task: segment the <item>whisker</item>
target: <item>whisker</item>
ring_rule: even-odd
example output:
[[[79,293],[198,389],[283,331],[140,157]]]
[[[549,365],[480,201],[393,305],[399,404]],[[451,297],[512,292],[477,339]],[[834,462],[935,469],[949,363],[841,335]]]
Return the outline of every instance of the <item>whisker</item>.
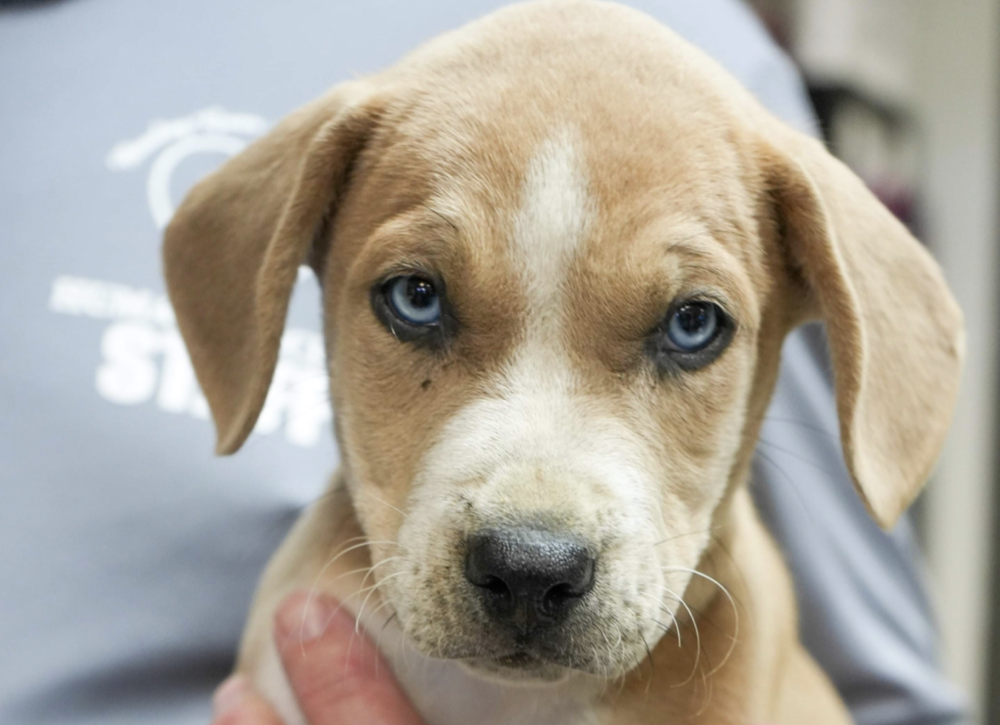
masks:
[[[381,639],[388,625],[398,614],[394,611],[392,613],[380,629],[375,639],[375,645],[376,651],[380,653],[382,652],[381,643]],[[369,615],[374,618],[377,613],[387,606],[391,604],[387,598]],[[379,664],[381,657],[376,658],[376,679],[379,675]]]
[[[342,578],[362,572],[367,572],[360,585],[364,586],[368,576],[375,568],[389,561],[401,560],[405,557],[399,556],[391,556],[373,565],[358,568],[341,574],[334,578],[332,581],[336,581]]]
[[[707,529],[698,530],[672,536],[652,544],[653,548],[661,545],[684,537],[713,532],[714,531],[723,528],[722,524],[717,526],[714,526]]]
[[[400,571],[385,577],[379,582],[374,583],[371,587],[368,588],[368,593],[359,609],[356,621],[356,633],[360,635],[360,622],[365,608],[368,602],[378,588],[387,581],[394,578],[405,574],[405,571]]]
[[[669,566],[664,568],[664,570],[669,570],[686,572],[702,578],[718,587],[727,598],[732,606],[734,614],[734,633],[731,639],[731,643],[726,655],[719,665],[712,669],[707,675],[710,676],[719,670],[728,660],[731,656],[737,643],[739,634],[739,609],[734,598],[725,586],[712,577],[697,570],[684,567]]]
[[[671,616],[671,627],[664,627],[665,631],[669,632],[672,628],[677,636],[678,644],[678,648],[682,648],[682,643],[680,630],[677,625],[678,621],[675,614],[665,607],[661,606],[661,610],[665,612]],[[676,601],[682,601],[671,592],[670,598],[674,599]]]
[[[377,568],[387,563],[405,559],[401,556],[390,556],[368,567],[367,568],[367,572],[361,582],[359,587],[364,588],[369,576],[372,576]]]
[[[391,622],[398,618],[398,612],[394,611],[386,620],[383,625],[380,629],[379,634],[379,638],[382,635]]]
[[[357,549],[376,544],[385,544],[396,545],[396,543],[391,541],[365,540],[360,543],[350,546],[333,556],[319,571],[310,587],[300,624],[300,635],[304,632],[305,620],[305,614],[309,609],[316,596],[319,583],[327,570],[337,561],[343,556]],[[365,537],[354,537],[343,543],[347,544]],[[302,653],[305,654],[304,643],[302,646]],[[300,636],[303,641],[304,637]]]
[[[716,537],[712,538],[716,545],[716,551],[721,551],[730,562],[734,571],[735,571],[746,590],[750,591],[749,583],[743,573],[742,569],[723,542]],[[738,603],[746,614],[748,611],[742,604]]]
[[[608,647],[607,656],[609,661],[613,658],[614,654],[615,648],[611,643],[606,631],[605,627],[600,627],[601,633]]]
[[[650,664],[650,676],[647,682],[647,687],[646,692],[648,692],[652,682],[653,674],[655,671],[655,665],[648,642],[640,628],[639,633],[645,647],[647,654],[647,658]],[[622,690],[624,687],[625,679],[622,677]],[[619,696],[621,693],[621,688],[619,691]]]
[[[368,496],[377,502],[400,514],[405,519],[409,516],[405,512],[380,498],[368,489],[362,489],[365,493]]]
[[[369,587],[360,589],[356,594],[358,596],[367,591],[367,595],[363,601],[361,606],[358,610],[356,617],[355,630],[351,637],[345,656],[345,662],[349,660],[355,638],[361,636],[360,627],[360,623],[366,606],[368,602],[382,583],[390,579],[403,574],[407,572],[397,572],[386,577],[380,582],[376,582]]]
[[[715,631],[731,640],[732,636],[721,628],[715,621],[710,618],[702,611],[693,606],[689,605],[692,611],[698,616],[700,620],[710,625]],[[666,607],[661,607],[661,610],[669,614],[672,612]],[[677,600],[676,597],[668,595],[669,599]]]
[[[669,594],[675,597],[681,606],[685,608],[693,625],[696,639],[696,652],[695,661],[691,673],[685,681],[674,686],[681,687],[692,681],[697,670],[701,655],[701,643],[700,632],[694,614],[683,598],[678,596],[674,591],[664,586],[663,589]],[[676,624],[676,617],[673,618]],[[677,630],[679,634],[679,626]]]

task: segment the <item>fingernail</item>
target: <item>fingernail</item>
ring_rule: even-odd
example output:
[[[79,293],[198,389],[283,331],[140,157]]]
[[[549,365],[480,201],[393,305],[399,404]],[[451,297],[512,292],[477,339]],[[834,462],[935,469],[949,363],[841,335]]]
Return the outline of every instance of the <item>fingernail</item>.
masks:
[[[218,717],[228,713],[240,704],[249,693],[249,687],[244,677],[240,675],[233,675],[221,684],[215,692],[212,699],[214,715]]]
[[[341,625],[340,619],[350,619],[337,601],[321,595],[313,595],[297,594],[280,609],[278,616],[278,634],[284,641],[304,643],[317,639],[330,629],[331,625]]]

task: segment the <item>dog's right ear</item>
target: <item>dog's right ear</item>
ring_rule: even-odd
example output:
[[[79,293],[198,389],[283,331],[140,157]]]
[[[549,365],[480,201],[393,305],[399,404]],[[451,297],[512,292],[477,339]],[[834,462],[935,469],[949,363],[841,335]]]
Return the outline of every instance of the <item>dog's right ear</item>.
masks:
[[[210,406],[217,431],[217,453],[230,454],[238,450],[252,430],[262,407],[275,369],[290,297],[300,264],[323,259],[323,239],[353,163],[375,126],[378,116],[368,85],[350,82],[288,116],[269,133],[198,184],[186,197],[166,230],[163,249],[165,274],[170,297],[199,381]]]

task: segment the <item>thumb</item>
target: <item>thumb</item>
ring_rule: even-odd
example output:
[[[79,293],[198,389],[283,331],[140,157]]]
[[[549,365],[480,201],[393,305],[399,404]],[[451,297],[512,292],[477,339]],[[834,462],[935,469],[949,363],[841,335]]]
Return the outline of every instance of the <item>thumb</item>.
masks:
[[[344,725],[356,723],[375,725],[420,725],[421,721],[397,683],[389,667],[367,636],[357,633],[355,619],[334,599],[321,595],[309,595],[301,591],[288,597],[276,613],[275,637],[286,674],[308,723],[312,725]]]

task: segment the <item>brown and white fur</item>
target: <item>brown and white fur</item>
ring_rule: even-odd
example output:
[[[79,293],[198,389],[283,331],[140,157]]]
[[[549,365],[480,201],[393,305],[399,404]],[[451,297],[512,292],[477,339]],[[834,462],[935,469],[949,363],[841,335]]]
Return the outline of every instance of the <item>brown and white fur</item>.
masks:
[[[640,12],[593,0],[555,0],[513,6],[431,42],[382,74],[343,84],[295,113],[191,191],[165,234],[166,277],[180,326],[218,428],[220,454],[236,452],[254,427],[275,367],[289,297],[300,264],[310,264],[321,281],[331,390],[343,463],[330,492],[305,513],[266,571],[250,617],[238,665],[293,723],[301,720],[284,680],[271,637],[273,610],[296,588],[330,593],[344,601],[378,640],[401,682],[430,724],[844,723],[850,720],[829,682],[798,642],[793,591],[781,557],[756,516],[744,484],[787,332],[808,319],[825,320],[833,361],[844,454],[859,493],[880,525],[890,526],[913,498],[937,459],[956,394],[963,350],[962,318],[933,260],[857,178],[814,141],[778,122],[707,56]],[[463,575],[465,537],[478,529],[522,521],[544,521],[587,542],[597,558],[594,585],[555,644],[524,666],[505,663],[503,635],[494,631]],[[693,297],[715,301],[733,320],[733,337],[718,358],[698,370],[663,372],[649,356],[648,339],[676,300]],[[390,276],[415,271],[440,279],[450,312],[448,337],[436,348],[407,342],[373,312],[373,289]]]

